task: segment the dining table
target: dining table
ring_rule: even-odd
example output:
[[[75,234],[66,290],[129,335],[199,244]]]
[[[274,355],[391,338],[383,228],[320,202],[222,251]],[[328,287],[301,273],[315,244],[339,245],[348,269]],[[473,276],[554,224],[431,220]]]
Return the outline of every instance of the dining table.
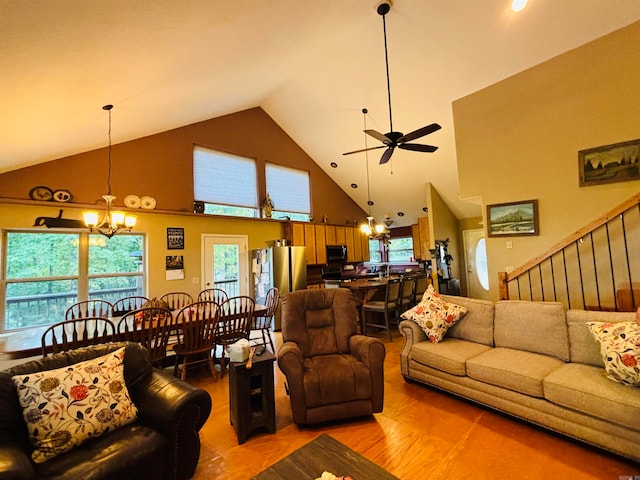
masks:
[[[4,337],[0,338],[0,360],[12,360],[33,357],[42,355],[42,336],[45,331],[51,324],[47,324],[29,328],[5,335]],[[263,316],[268,309],[266,305],[256,303],[254,309],[253,317],[258,317]],[[121,317],[112,317],[111,319],[116,325]]]

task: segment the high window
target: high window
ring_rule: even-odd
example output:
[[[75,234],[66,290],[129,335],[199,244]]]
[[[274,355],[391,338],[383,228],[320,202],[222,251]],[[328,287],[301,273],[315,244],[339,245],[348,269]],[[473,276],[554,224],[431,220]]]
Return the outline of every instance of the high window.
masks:
[[[194,187],[194,199],[205,203],[205,213],[249,217],[258,218],[258,205],[256,164],[255,160],[226,153],[195,145],[193,157]]]
[[[144,235],[122,234],[109,239],[97,234],[17,231],[6,231],[4,240],[3,265],[2,287],[3,296],[1,305],[2,311],[0,330],[5,331],[54,323],[64,320],[66,309],[78,301],[94,298],[103,299],[112,302],[124,296],[144,295],[145,274],[144,269]]]
[[[266,190],[274,206],[272,216],[272,218],[287,218],[294,220],[309,221],[311,210],[310,194],[309,173],[305,171],[273,164],[268,162],[265,167],[266,181]]]

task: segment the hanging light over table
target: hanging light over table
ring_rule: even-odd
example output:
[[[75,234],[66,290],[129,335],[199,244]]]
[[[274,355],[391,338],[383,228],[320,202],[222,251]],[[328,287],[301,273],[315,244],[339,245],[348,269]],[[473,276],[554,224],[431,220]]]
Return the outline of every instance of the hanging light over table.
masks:
[[[137,218],[135,215],[129,215],[122,211],[112,211],[112,204],[116,197],[111,194],[111,153],[112,149],[111,134],[111,111],[114,105],[106,105],[101,107],[108,112],[109,118],[108,141],[109,139],[108,152],[107,193],[108,194],[102,196],[106,204],[106,211],[101,221],[99,219],[99,212],[93,211],[87,211],[83,212],[83,216],[85,224],[91,232],[95,231],[109,238],[123,231],[130,231],[135,226]]]
[[[367,223],[360,224],[361,231],[366,234],[370,238],[376,238],[380,239],[382,235],[390,233],[384,224],[375,224],[374,218],[371,214],[371,205],[373,205],[370,195],[369,166],[367,139],[366,132],[364,136],[365,149],[364,149],[366,160],[367,199],[368,209]],[[362,111],[363,115],[364,129],[365,133],[367,129],[366,119],[367,109],[363,107]]]

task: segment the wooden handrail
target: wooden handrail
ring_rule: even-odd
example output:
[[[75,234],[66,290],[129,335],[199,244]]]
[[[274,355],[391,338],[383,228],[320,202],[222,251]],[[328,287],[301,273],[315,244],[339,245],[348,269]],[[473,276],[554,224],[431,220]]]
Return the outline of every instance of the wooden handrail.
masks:
[[[498,272],[499,290],[499,299],[504,300],[509,299],[509,282],[519,278],[523,275],[538,267],[558,253],[565,251],[570,246],[578,242],[585,237],[590,235],[613,220],[629,211],[634,207],[640,204],[640,193],[632,196],[628,199],[597,219],[589,223],[550,248],[544,253],[533,258],[521,266],[510,272]]]
[[[550,248],[544,253],[532,259],[511,272],[506,274],[506,281],[519,276],[540,263],[561,251],[569,245],[577,241],[626,211],[632,207],[640,203],[640,193],[633,196],[604,215],[598,219],[589,223],[584,227],[570,235]]]

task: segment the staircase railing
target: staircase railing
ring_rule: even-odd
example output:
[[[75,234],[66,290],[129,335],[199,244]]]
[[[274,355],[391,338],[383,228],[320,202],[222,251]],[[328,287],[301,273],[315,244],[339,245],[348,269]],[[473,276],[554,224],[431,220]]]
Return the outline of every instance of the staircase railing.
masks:
[[[509,273],[499,271],[500,299],[512,299],[562,302],[568,308],[615,311],[635,311],[640,305],[640,194],[636,194],[600,218],[592,222],[552,247],[546,252]]]

